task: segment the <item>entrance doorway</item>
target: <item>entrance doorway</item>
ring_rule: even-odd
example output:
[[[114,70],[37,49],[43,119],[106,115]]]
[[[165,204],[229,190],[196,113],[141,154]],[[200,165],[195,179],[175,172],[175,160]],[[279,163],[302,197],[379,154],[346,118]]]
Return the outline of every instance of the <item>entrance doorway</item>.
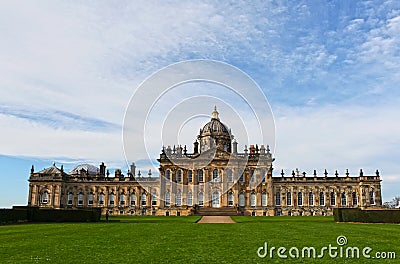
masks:
[[[217,208],[215,207],[220,207],[220,193],[217,191],[215,191],[212,195],[212,207]]]

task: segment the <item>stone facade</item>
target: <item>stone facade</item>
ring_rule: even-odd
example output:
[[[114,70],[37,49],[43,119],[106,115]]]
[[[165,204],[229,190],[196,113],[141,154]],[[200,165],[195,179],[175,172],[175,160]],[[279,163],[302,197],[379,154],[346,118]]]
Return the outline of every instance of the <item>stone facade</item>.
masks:
[[[158,160],[160,164],[159,171],[160,177],[151,177],[151,170],[146,177],[139,172],[137,176],[134,162],[125,176],[118,168],[112,177],[103,163],[98,168],[88,164],[79,165],[67,173],[55,165],[35,173],[32,165],[29,181],[29,197],[28,205],[53,208],[80,207],[102,207],[104,213],[108,211],[113,214],[150,215],[188,215],[200,213],[205,210],[220,212],[224,210],[237,214],[263,216],[284,215],[332,215],[333,207],[380,207],[382,203],[381,198],[381,181],[378,170],[375,175],[365,176],[362,171],[356,176],[350,176],[348,172],[342,177],[336,172],[332,177],[325,171],[323,175],[318,175],[315,170],[311,176],[295,171],[285,177],[283,170],[280,176],[273,176],[273,159],[268,146],[251,145],[240,154],[237,149],[237,144],[230,130],[219,119],[218,111],[214,109],[211,120],[201,130],[194,144],[193,153],[188,153],[185,146],[164,147]]]

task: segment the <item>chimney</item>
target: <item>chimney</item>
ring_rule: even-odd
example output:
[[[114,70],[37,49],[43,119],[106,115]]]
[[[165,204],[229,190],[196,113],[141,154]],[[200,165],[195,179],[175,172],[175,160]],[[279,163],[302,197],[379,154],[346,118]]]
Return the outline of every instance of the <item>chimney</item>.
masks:
[[[106,171],[106,167],[103,161],[100,165],[100,175],[103,176],[104,176]]]
[[[198,154],[198,150],[199,142],[198,144],[197,140],[193,143],[194,145],[194,154]]]
[[[135,176],[135,173],[136,167],[134,162],[133,161],[130,167],[132,168],[130,170],[132,175]]]
[[[232,144],[233,151],[231,151],[235,154],[237,154],[237,148],[238,144],[236,140],[234,140]]]

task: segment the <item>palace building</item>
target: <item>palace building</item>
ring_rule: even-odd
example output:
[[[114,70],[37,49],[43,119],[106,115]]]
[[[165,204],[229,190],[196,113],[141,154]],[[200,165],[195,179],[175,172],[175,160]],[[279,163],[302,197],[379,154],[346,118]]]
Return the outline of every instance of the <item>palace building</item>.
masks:
[[[361,169],[357,176],[350,176],[348,172],[342,177],[337,172],[330,176],[326,170],[319,176],[315,170],[310,176],[297,170],[285,175],[283,171],[277,176],[273,176],[273,158],[268,145],[251,145],[242,152],[238,152],[238,144],[228,127],[220,121],[218,112],[215,107],[211,119],[201,130],[193,145],[193,153],[188,153],[186,146],[163,147],[159,159],[159,177],[152,177],[151,171],[146,175],[142,175],[140,169],[136,175],[136,167],[133,162],[125,176],[119,168],[111,176],[103,162],[99,167],[87,164],[79,165],[67,172],[55,165],[37,172],[32,167],[29,182],[28,206],[34,206],[56,208],[79,208],[102,207],[103,213],[141,215],[244,215],[267,216],[292,215],[296,216],[307,215],[332,215],[334,207],[351,207],[368,208],[381,206],[381,179],[378,171],[373,175],[366,176]]]

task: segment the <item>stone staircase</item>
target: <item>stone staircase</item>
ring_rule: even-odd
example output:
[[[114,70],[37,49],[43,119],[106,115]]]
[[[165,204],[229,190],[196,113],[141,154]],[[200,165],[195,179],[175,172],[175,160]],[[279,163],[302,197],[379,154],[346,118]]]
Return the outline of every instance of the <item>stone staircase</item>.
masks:
[[[239,215],[235,207],[222,207],[218,208],[206,207],[198,207],[197,212],[195,212],[195,215],[202,216],[234,216]]]

